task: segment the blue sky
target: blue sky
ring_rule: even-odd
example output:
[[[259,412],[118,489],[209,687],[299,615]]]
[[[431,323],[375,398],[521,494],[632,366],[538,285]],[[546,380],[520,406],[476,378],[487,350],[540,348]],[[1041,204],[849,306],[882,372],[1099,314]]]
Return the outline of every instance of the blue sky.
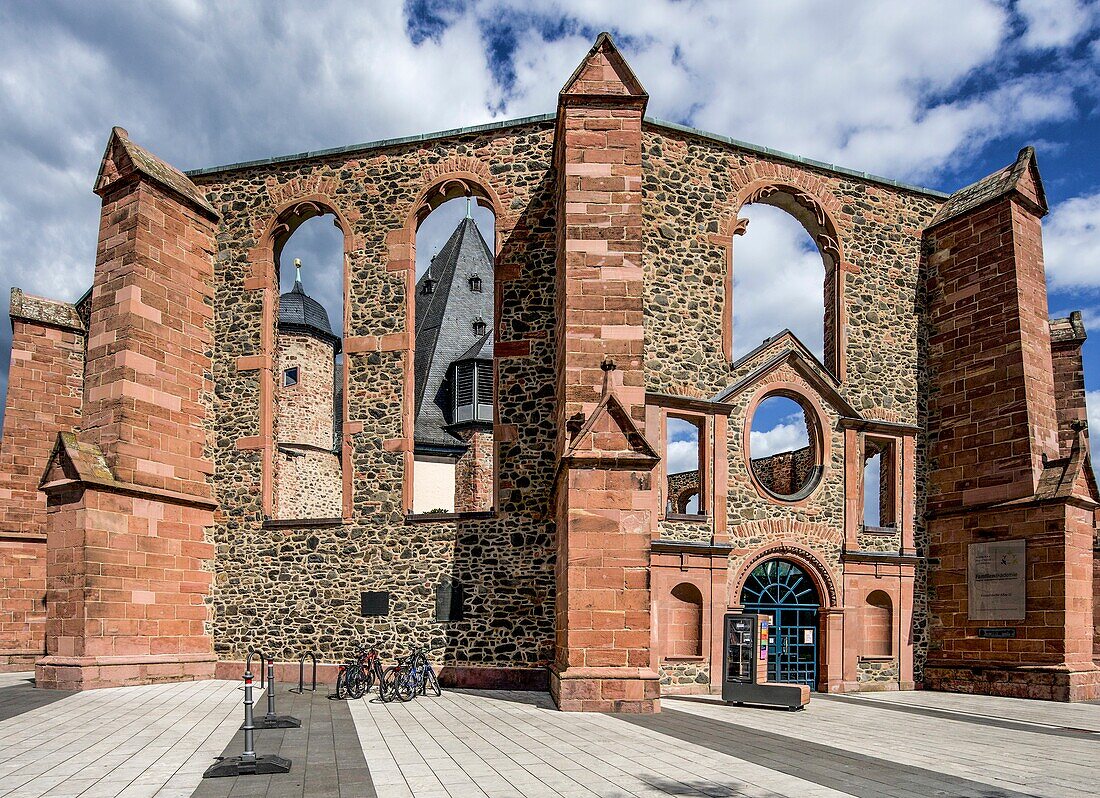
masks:
[[[0,291],[16,285],[29,292],[73,301],[91,284],[99,204],[91,188],[111,125],[124,125],[135,140],[182,169],[343,145],[553,111],[558,90],[600,30],[610,29],[651,96],[650,115],[790,152],[950,192],[1012,161],[1021,145],[1035,144],[1052,211],[1044,226],[1052,316],[1080,308],[1096,333],[1086,345],[1086,375],[1093,412],[1100,416],[1100,7],[1098,0],[924,0],[920,3],[803,0],[779,3],[645,0],[467,0],[359,3],[166,0],[143,4],[0,0],[0,204]],[[755,281],[760,308],[781,301],[762,275],[778,263],[809,286],[817,267],[795,229],[762,213],[738,247],[739,279]],[[294,236],[283,259],[304,258],[307,286],[327,300],[338,295],[338,241],[319,219]],[[774,316],[738,319],[739,340],[754,344],[773,331]],[[788,310],[803,319],[820,296],[807,287]],[[9,328],[0,324],[0,391],[6,386]],[[465,209],[438,225],[443,239]],[[492,220],[478,219],[489,239]],[[418,246],[420,255],[443,240]]]

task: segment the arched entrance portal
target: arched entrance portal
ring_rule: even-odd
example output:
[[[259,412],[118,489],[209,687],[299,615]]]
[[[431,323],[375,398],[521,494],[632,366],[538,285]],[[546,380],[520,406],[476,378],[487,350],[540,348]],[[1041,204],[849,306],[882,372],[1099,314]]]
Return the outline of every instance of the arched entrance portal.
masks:
[[[780,559],[772,559],[757,566],[748,577],[742,590],[740,599],[745,611],[772,615],[774,628],[769,640],[768,665],[768,678],[772,681],[807,684],[814,691],[817,686],[818,654],[818,615],[821,602],[816,586],[804,569],[792,562]]]

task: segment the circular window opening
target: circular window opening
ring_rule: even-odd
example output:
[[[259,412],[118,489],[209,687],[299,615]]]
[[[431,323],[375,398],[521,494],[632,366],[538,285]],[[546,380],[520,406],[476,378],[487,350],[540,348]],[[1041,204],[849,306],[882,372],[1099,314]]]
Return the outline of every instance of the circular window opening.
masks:
[[[751,470],[756,483],[773,497],[794,502],[805,497],[817,486],[823,468],[820,461],[820,436],[815,414],[801,398],[788,395],[769,395],[760,402],[753,413],[748,444]]]

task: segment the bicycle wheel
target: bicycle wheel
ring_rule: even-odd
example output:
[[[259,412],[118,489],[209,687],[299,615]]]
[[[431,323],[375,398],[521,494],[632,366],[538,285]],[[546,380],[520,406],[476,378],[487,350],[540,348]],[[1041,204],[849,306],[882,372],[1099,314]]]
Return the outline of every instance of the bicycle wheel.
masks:
[[[412,671],[406,668],[398,668],[394,680],[394,696],[403,702],[412,700],[416,692],[416,687]]]
[[[335,694],[335,698],[342,701],[345,697],[345,685],[346,669],[341,668],[336,679]]]
[[[433,668],[428,664],[425,669],[425,674],[423,692],[425,695],[430,694],[437,697],[441,696],[441,688]]]
[[[345,682],[347,690],[347,695],[349,699],[361,699],[367,693],[367,685],[365,675],[361,667],[353,667],[347,672]]]
[[[379,683],[379,697],[381,701],[388,702],[397,698],[396,684],[398,677],[398,668],[394,665],[385,670]]]
[[[368,668],[363,670],[364,686],[364,694],[369,693],[374,686],[376,679],[375,668]]]

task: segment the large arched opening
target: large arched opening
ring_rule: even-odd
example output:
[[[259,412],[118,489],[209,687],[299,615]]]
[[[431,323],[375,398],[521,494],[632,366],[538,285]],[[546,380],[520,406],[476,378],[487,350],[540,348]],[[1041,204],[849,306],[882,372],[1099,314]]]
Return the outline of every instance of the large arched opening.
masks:
[[[768,648],[768,679],[772,681],[807,684],[811,690],[817,690],[819,661],[819,614],[822,604],[821,596],[813,578],[803,565],[786,558],[772,558],[759,563],[749,573],[740,591],[740,602],[746,612],[759,613],[770,617]]]
[[[835,226],[820,200],[797,187],[766,183],[745,188],[734,224],[726,292],[727,312],[726,328],[732,332],[727,354],[736,361],[777,333],[788,328],[837,378],[844,379],[843,279],[842,256]]]
[[[406,510],[414,516],[493,511],[496,505],[496,447],[494,438],[496,383],[495,352],[497,301],[496,297],[497,203],[494,196],[477,181],[455,177],[442,180],[423,194],[411,220],[415,233],[412,244],[414,270],[412,288],[413,367],[411,384],[407,384],[406,412],[411,421],[412,457],[406,460]]]

